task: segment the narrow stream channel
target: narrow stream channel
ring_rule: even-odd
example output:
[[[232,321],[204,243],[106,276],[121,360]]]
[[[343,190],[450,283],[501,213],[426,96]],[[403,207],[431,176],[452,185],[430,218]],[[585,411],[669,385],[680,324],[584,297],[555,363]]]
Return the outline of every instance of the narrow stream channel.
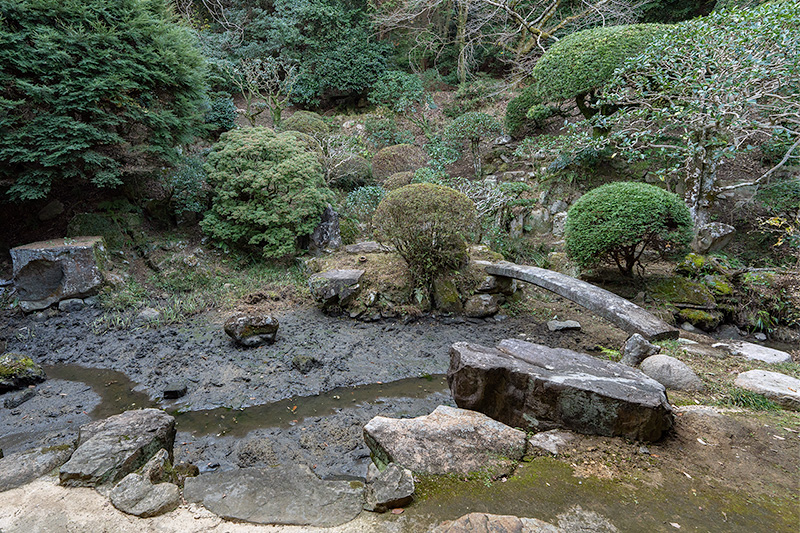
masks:
[[[194,411],[182,411],[180,400],[153,402],[146,393],[134,391],[135,384],[124,374],[117,371],[84,367],[77,365],[56,365],[43,367],[49,378],[85,383],[101,397],[101,402],[89,415],[94,419],[100,419],[131,409],[154,407],[163,408],[175,417],[177,430],[198,436],[214,434],[218,435],[243,436],[255,429],[270,428],[286,428],[301,421],[305,418],[330,415],[344,408],[355,408],[366,403],[380,403],[385,398],[423,398],[435,393],[448,391],[445,375],[437,375],[404,379],[388,383],[378,383],[353,387],[337,388],[320,395],[291,398],[272,403],[239,409],[222,408]]]

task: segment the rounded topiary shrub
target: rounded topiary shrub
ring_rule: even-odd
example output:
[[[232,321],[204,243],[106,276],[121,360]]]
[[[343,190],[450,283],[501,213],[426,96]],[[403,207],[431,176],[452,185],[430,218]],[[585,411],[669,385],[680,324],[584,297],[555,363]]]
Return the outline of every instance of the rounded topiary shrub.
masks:
[[[332,187],[348,191],[352,190],[357,187],[366,186],[371,179],[371,169],[369,161],[358,155],[349,153],[345,153],[334,157],[329,161],[330,169],[328,175],[328,184]]]
[[[536,92],[536,87],[530,86],[522,90],[520,94],[509,101],[506,108],[505,119],[504,119],[506,131],[514,138],[520,138],[525,136],[535,125],[534,121],[528,118],[527,114],[530,109],[541,102]]]
[[[326,134],[330,132],[330,127],[319,114],[312,112],[299,110],[295,112],[289,117],[283,120],[281,127],[285,131],[298,131],[312,135],[317,134]]]
[[[666,254],[678,254],[684,252],[693,237],[693,225],[687,206],[677,195],[649,184],[629,182],[618,182],[601,186],[590,191],[577,200],[569,210],[565,228],[567,255],[582,267],[590,267],[604,261],[615,265],[626,275],[631,276],[635,265],[641,265],[642,254],[646,250],[657,251]]]
[[[413,171],[426,165],[427,158],[424,150],[417,146],[409,144],[399,144],[401,145],[390,146],[382,149],[375,154],[372,161],[372,167],[373,177],[377,180],[381,181],[398,172]]]
[[[208,182],[214,192],[211,209],[206,214],[201,224],[202,230],[222,247],[257,250],[266,258],[279,258],[297,253],[299,239],[311,234],[320,221],[320,217],[327,204],[333,201],[334,195],[325,185],[323,169],[315,154],[308,152],[292,133],[275,134],[271,129],[258,127],[231,131],[224,133],[207,158]]]
[[[387,190],[391,191],[410,184],[414,177],[415,173],[411,171],[406,171],[393,174],[386,179],[383,184],[383,187]]]
[[[408,185],[390,192],[380,203],[373,216],[373,223],[381,240],[391,242],[407,263],[416,286],[429,289],[435,277],[449,270],[458,269],[467,259],[467,237],[477,221],[475,204],[462,193],[445,186],[424,183]]]
[[[470,146],[476,177],[481,178],[482,170],[480,147],[481,142],[493,136],[499,135],[502,131],[502,127],[498,121],[488,114],[479,112],[469,112],[460,116],[451,122],[447,127],[444,134],[446,139],[458,142],[468,142]]]

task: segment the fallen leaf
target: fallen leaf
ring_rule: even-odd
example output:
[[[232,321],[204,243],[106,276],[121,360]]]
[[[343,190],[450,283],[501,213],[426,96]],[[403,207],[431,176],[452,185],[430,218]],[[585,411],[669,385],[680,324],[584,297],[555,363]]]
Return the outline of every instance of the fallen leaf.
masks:
[[[672,522],[670,525],[677,529],[679,529],[682,527],[677,523]]]
[[[404,509],[402,508],[395,508],[390,512],[393,514],[402,514],[404,511]]]

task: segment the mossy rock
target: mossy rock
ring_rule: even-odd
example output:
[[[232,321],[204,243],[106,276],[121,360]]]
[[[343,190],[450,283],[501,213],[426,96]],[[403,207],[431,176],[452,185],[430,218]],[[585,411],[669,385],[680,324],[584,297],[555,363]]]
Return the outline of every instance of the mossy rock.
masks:
[[[410,184],[413,178],[415,173],[412,171],[405,171],[393,174],[384,181],[383,186],[386,190],[391,191]]]
[[[733,292],[733,287],[730,281],[726,276],[720,275],[706,275],[703,280],[705,284],[712,292],[715,296],[730,296]]]
[[[682,262],[677,265],[675,269],[676,274],[692,278],[697,278],[704,274],[717,274],[727,276],[733,275],[733,269],[726,259],[718,256],[707,256],[695,253],[688,253]]]
[[[13,352],[9,352],[0,357],[0,394],[6,392],[23,388],[43,381],[47,378],[41,367],[30,358],[22,354]]]
[[[98,213],[79,213],[74,216],[67,225],[66,237],[91,236],[102,236],[104,239],[109,249],[119,249],[125,245],[129,244],[129,240],[118,224],[109,216]]]
[[[384,148],[377,152],[373,158],[372,163],[372,167],[373,175],[376,180],[382,181],[390,176],[399,172],[414,171],[425,166],[427,161],[427,156],[424,150],[417,146],[409,144],[401,144]]]
[[[678,306],[685,305],[709,308],[713,308],[716,304],[715,299],[711,292],[704,284],[690,280],[681,276],[674,276],[663,280],[650,287],[651,296],[655,299],[665,303],[669,303]]]
[[[317,134],[326,134],[330,133],[330,127],[319,114],[312,112],[300,110],[296,112],[282,122],[281,128],[285,131],[293,131],[300,132],[312,135]]]
[[[459,293],[455,283],[453,279],[440,277],[435,280],[433,284],[433,292],[435,308],[441,312],[459,315],[463,312],[463,308]]]
[[[681,309],[678,314],[679,319],[685,322],[688,322],[694,326],[704,331],[710,331],[716,328],[722,322],[722,314],[718,312],[712,312],[696,309]]]

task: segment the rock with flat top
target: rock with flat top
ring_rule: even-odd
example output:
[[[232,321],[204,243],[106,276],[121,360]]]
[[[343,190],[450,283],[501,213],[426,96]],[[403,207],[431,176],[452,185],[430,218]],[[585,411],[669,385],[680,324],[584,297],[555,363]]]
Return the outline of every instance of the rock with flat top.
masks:
[[[351,254],[360,255],[372,253],[389,253],[392,249],[388,246],[384,245],[374,241],[366,241],[344,246],[346,253]]]
[[[513,468],[513,462],[522,458],[525,450],[525,433],[507,426],[480,413],[446,406],[439,406],[431,414],[411,419],[398,419],[376,416],[364,428],[364,439],[370,449],[373,460],[380,468],[393,463],[417,472],[434,474],[463,473],[488,471],[495,475],[510,473]]]
[[[23,485],[48,473],[65,463],[70,457],[74,449],[73,443],[41,448],[36,448],[16,453],[3,457],[0,451],[0,492],[12,489]]]
[[[128,475],[112,489],[109,495],[110,500],[114,507],[125,513],[144,518],[154,517],[173,510],[180,504],[180,492],[178,486],[172,483],[164,483],[154,484],[144,475],[133,473]]]
[[[565,533],[560,529],[553,525],[534,518],[525,518],[509,515],[496,515],[485,513],[470,513],[455,520],[443,522],[433,529],[430,533]]]
[[[751,370],[738,375],[733,384],[737,386],[765,396],[776,403],[788,409],[800,411],[800,380],[780,373],[762,370]]]
[[[552,332],[571,331],[581,331],[581,324],[574,320],[559,321],[557,320],[551,320],[547,322],[548,330]]]
[[[741,356],[751,360],[756,360],[772,364],[788,362],[792,360],[789,353],[760,345],[743,341],[730,341],[723,343],[716,343],[711,347],[722,349],[735,356]]]
[[[309,279],[309,284],[310,290],[314,298],[325,308],[336,306],[344,307],[350,302],[357,293],[360,288],[359,281],[366,271],[362,270],[335,269],[312,275]]]
[[[460,408],[479,411],[509,426],[538,431],[561,428],[581,433],[623,437],[647,441],[657,441],[673,424],[673,413],[666,396],[664,386],[637,370],[621,364],[598,359],[577,352],[506,338],[494,348],[463,342],[452,344],[447,380],[456,403]]]
[[[94,486],[116,482],[143,466],[163,447],[171,456],[176,432],[174,418],[163,411],[156,409],[142,409],[129,411],[84,425],[80,430],[78,446],[69,461],[61,467],[59,474],[61,484],[65,486]]]
[[[237,343],[243,346],[250,347],[259,346],[265,344],[272,344],[275,340],[279,326],[279,322],[274,316],[267,315],[241,313],[232,316],[227,319],[224,325],[224,332]]]
[[[259,468],[253,467],[212,473],[186,479],[183,496],[187,502],[200,504],[213,513],[225,519],[263,524],[273,524],[324,527],[335,527],[353,519],[361,512],[363,505],[363,486],[360,482],[320,480],[307,466],[301,465]]]
[[[106,248],[102,237],[76,237],[37,242],[14,248],[10,251],[13,263],[13,275],[21,309],[26,312],[44,309],[64,299],[82,298],[96,294],[103,284],[104,279],[101,270],[106,257]]]

